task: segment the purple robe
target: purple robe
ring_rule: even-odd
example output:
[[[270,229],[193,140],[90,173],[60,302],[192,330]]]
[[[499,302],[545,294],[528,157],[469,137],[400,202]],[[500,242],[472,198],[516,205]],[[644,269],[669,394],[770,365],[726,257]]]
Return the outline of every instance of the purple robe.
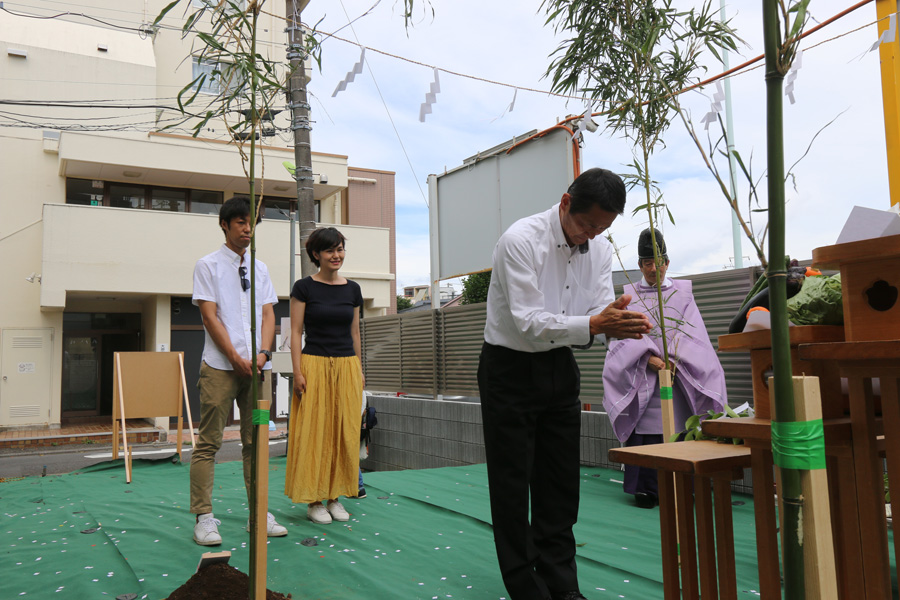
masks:
[[[691,281],[666,279],[663,289],[664,312],[669,355],[675,366],[673,397],[676,426],[680,432],[690,415],[704,414],[709,410],[722,411],[727,400],[724,372],[711,343],[701,316],[693,297]],[[647,366],[650,356],[663,357],[660,329],[656,325],[652,331],[641,339],[616,339],[611,342],[606,356],[603,374],[604,396],[603,406],[608,414],[617,438],[624,443],[637,428],[639,434],[662,433],[658,374]],[[625,286],[624,293],[632,295],[632,302],[626,309],[647,313],[652,323],[656,323],[657,292],[655,286],[648,286],[642,281],[634,285]]]

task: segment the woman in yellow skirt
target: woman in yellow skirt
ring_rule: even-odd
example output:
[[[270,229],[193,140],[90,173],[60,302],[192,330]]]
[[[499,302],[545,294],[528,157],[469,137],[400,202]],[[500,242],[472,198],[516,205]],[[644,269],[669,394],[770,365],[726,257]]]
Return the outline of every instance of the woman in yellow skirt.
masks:
[[[308,503],[307,517],[313,522],[322,524],[349,520],[349,515],[339,500],[339,496],[356,496],[358,489],[360,416],[363,381],[359,320],[363,300],[359,284],[338,274],[345,257],[345,238],[336,228],[319,228],[309,236],[306,246],[307,255],[319,269],[317,273],[297,281],[293,287],[290,300],[291,338],[294,384],[290,418],[291,423],[286,472],[285,493],[294,503]],[[305,346],[301,336],[306,329]]]

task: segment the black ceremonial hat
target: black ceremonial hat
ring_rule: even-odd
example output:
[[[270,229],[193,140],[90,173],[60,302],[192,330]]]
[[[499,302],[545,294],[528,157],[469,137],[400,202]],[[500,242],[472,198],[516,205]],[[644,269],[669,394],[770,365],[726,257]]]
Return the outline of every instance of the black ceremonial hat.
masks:
[[[654,258],[652,240],[650,227],[641,232],[638,243],[638,251],[639,259]],[[656,242],[660,256],[664,259],[668,259],[667,254],[667,250],[663,234],[658,230],[654,228]]]

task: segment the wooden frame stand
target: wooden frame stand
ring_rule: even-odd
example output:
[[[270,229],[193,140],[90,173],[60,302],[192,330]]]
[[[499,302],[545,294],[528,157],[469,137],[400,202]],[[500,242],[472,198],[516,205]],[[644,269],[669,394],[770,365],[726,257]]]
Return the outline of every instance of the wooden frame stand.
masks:
[[[184,371],[183,352],[116,352],[114,356],[114,395],[112,420],[113,434],[112,459],[117,459],[119,452],[119,434],[121,430],[123,454],[126,470],[126,483],[132,483],[132,454],[128,448],[126,418],[176,417],[178,427],[177,440],[177,453],[181,460],[184,419],[181,404],[187,405],[188,397]],[[188,405],[186,412],[192,444],[195,444],[192,421]]]

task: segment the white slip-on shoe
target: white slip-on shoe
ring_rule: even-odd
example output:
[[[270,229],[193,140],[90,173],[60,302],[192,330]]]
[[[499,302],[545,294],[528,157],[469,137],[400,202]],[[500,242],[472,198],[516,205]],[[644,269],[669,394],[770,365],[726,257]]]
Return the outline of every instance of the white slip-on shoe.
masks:
[[[308,505],[307,517],[313,522],[319,524],[330,524],[332,521],[332,517],[328,510],[323,506],[321,502],[317,502]]]
[[[327,504],[327,511],[331,516],[334,521],[348,521],[350,516],[349,514],[339,501],[335,500],[330,500]]]
[[[218,527],[221,523],[220,520],[214,518],[213,513],[206,513],[199,516],[194,528],[193,539],[198,545],[207,546],[221,545],[222,539],[218,531]]]
[[[279,537],[286,536],[288,532],[286,528],[278,523],[276,521],[274,517],[271,513],[267,513],[267,537]],[[250,532],[250,523],[248,518],[248,523],[246,527],[246,531]]]

